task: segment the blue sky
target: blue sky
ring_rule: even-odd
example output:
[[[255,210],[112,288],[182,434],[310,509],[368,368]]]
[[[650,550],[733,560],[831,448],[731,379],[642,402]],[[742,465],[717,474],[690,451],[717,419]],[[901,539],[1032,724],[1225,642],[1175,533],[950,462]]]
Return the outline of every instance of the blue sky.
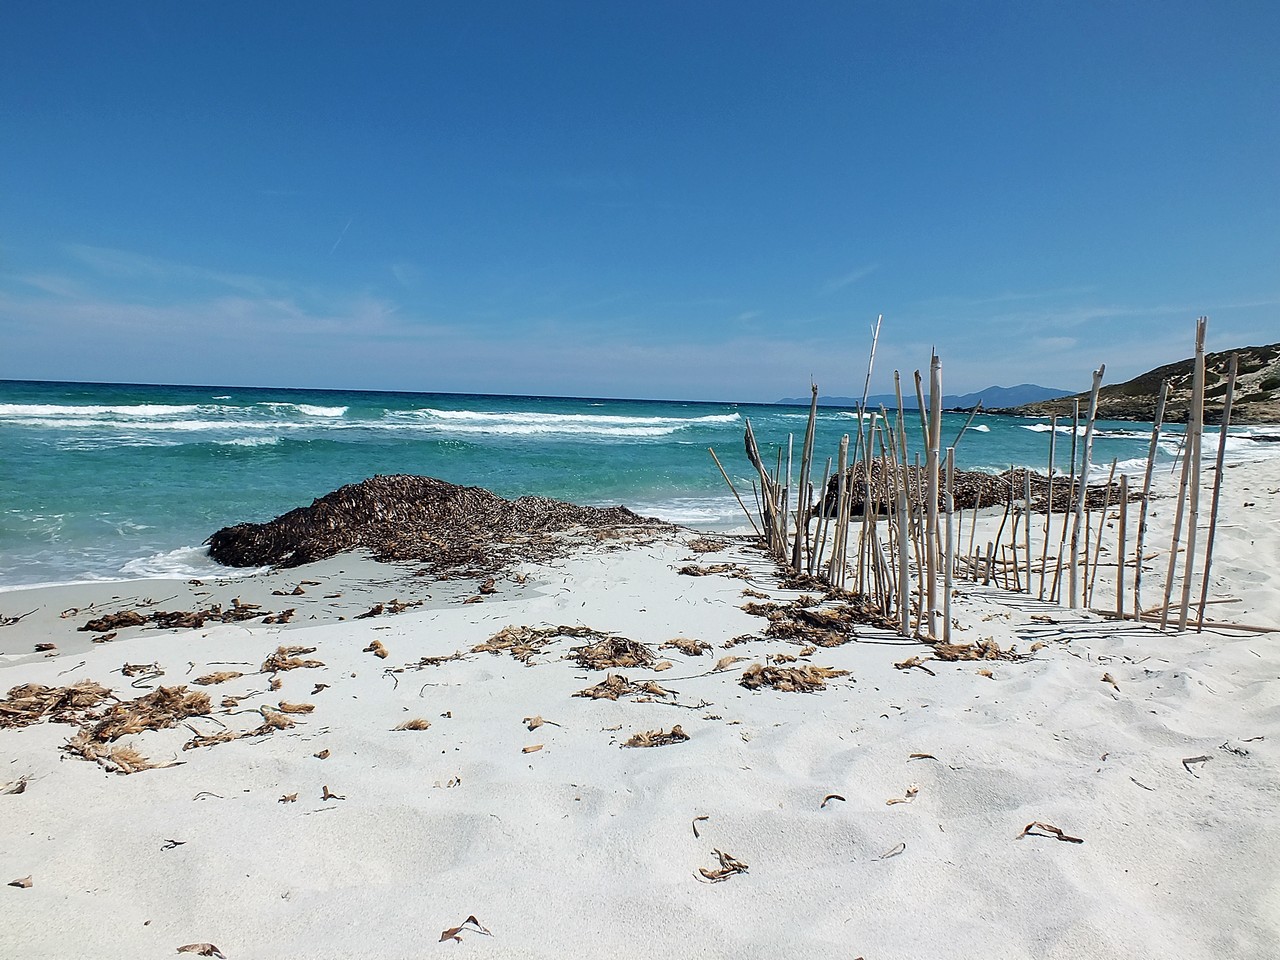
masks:
[[[942,355],[947,393],[1027,381],[1086,390],[1091,369],[1106,361],[1110,383],[1191,353],[1195,316],[1210,315],[1210,349],[1280,340],[1280,4],[1266,3],[855,2],[778,4],[681,2],[221,3],[7,4],[0,26],[0,377],[747,400],[804,394],[811,376],[827,394],[860,394],[874,317],[885,315],[872,392],[889,388],[892,370],[926,369],[931,345]]]

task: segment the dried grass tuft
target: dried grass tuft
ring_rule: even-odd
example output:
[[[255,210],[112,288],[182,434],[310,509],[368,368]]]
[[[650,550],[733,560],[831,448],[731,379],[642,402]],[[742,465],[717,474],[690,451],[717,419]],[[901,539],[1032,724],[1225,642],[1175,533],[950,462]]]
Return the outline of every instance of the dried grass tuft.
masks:
[[[624,676],[617,674],[608,674],[604,680],[591,687],[576,692],[573,696],[600,699],[617,700],[621,697],[630,695],[636,691],[636,687]]]
[[[424,731],[430,728],[430,722],[421,718],[416,718],[400,723],[392,729],[395,731]]]
[[[622,746],[627,747],[638,748],[643,747],[659,747],[689,740],[690,736],[685,733],[680,725],[674,725],[670,731],[656,730],[639,732],[631,736]]]
[[[204,686],[218,684],[242,677],[243,673],[235,671],[219,671],[213,673],[204,675],[195,679],[193,683]]]
[[[640,642],[624,638],[610,636],[588,645],[572,648],[570,656],[581,666],[588,669],[631,668],[652,666],[656,661],[656,656],[648,646]]]
[[[813,665],[806,665],[798,667],[782,667],[753,664],[744,671],[739,683],[749,689],[758,689],[766,686],[784,692],[814,692],[825,689],[827,680],[848,675],[848,671]]]
[[[677,637],[660,645],[658,649],[676,649],[689,656],[701,656],[712,649],[710,644],[699,640],[683,637]]]

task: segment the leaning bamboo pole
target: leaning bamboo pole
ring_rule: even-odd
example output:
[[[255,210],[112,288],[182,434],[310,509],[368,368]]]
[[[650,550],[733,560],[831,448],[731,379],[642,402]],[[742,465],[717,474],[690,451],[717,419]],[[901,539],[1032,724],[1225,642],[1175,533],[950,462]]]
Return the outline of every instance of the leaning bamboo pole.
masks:
[[[1051,419],[1049,449],[1047,470],[1048,484],[1047,503],[1045,513],[1045,522],[1044,539],[1041,555],[1041,571],[1038,599],[1044,600],[1045,583],[1047,568],[1047,552],[1050,538],[1051,524],[1053,513],[1054,463],[1057,417],[1055,414]]]
[[[814,547],[810,552],[807,569],[809,575],[814,575],[816,565],[820,564],[820,558],[825,548],[826,530],[826,523],[829,513],[825,508],[827,487],[832,463],[832,459],[828,457],[825,465],[820,489],[821,493],[818,503],[822,505],[818,518],[818,528],[815,532],[814,539]]]
[[[1238,355],[1233,353],[1229,360],[1228,379],[1220,425],[1216,469],[1210,509],[1210,522],[1206,540],[1205,564],[1198,608],[1197,620],[1203,621],[1209,586],[1212,560],[1227,439],[1238,367]]]
[[[759,529],[733,483],[724,469],[713,448],[709,447],[708,450],[725,480],[755,531],[757,536],[761,535]]]
[[[1179,618],[1179,631],[1185,631],[1188,623],[1196,558],[1195,554],[1198,526],[1202,464],[1202,446],[1204,411],[1205,371],[1205,340],[1208,318],[1202,315],[1197,322],[1196,343],[1190,416],[1193,432],[1189,511],[1187,535],[1187,549]]]
[[[835,526],[832,536],[832,548],[828,566],[828,579],[833,585],[836,583],[837,557],[842,556],[842,543],[844,535],[845,512],[845,491],[848,481],[848,470],[849,434],[844,434],[840,442],[837,462],[838,466],[837,495]]]
[[[1076,503],[1076,509],[1072,527],[1070,552],[1069,585],[1070,607],[1076,610],[1080,605],[1080,572],[1078,568],[1081,526],[1087,498],[1088,478],[1094,422],[1096,417],[1099,392],[1106,365],[1102,364],[1094,373],[1083,444],[1079,491]]]
[[[818,387],[816,383],[811,383],[811,402],[801,457],[799,489],[796,496],[796,530],[791,559],[792,569],[798,574],[804,571],[802,552],[804,541],[808,534],[810,501],[808,495],[818,401]]]
[[[1024,512],[1024,530],[1026,557],[1026,591],[1029,595],[1031,591],[1033,554],[1031,535],[1032,496],[1031,487],[1031,472],[1029,468],[1024,468],[1024,499],[1025,503]]]
[[[1068,480],[1068,501],[1074,506],[1076,495],[1076,472],[1080,414],[1078,398],[1073,405],[1072,427],[1071,434],[1072,438]],[[1069,527],[1067,514],[1064,510],[1062,526],[1060,532],[1058,553],[1053,584],[1050,597],[1051,602],[1060,602],[1060,583]]]
[[[1125,580],[1128,510],[1129,493],[1128,488],[1128,474],[1122,474],[1120,480],[1120,502],[1117,562],[1116,614],[1122,617],[1125,612]]]
[[[1139,512],[1135,551],[1134,610],[1141,613],[1141,583],[1144,559],[1143,554],[1148,506],[1154,468],[1165,407],[1169,390],[1169,379],[1163,379],[1160,386],[1153,421],[1152,432]]]
[[[1190,467],[1190,445],[1184,441],[1182,448],[1182,468],[1180,476],[1177,505],[1169,552],[1169,561],[1164,590],[1160,624],[1162,630],[1167,628],[1169,611],[1170,607],[1184,516]]]
[[[947,447],[944,490],[945,522],[945,552],[942,639],[944,643],[951,643],[951,601],[954,571],[954,534],[953,515],[954,511],[953,490],[955,463],[955,447]]]
[[[1091,607],[1093,592],[1095,587],[1107,516],[1110,505],[1112,486],[1117,468],[1118,458],[1113,458],[1107,480],[1103,503],[1094,550],[1093,559],[1085,593],[1085,607]]]
[[[957,435],[951,446],[958,447],[959,443],[967,431],[977,413],[981,410],[983,405],[980,399],[971,411],[965,423]]]
[[[878,317],[873,330],[873,336],[869,356],[862,398],[858,408],[859,418],[859,446],[862,441],[861,420],[864,415],[869,393],[869,389],[883,316],[881,313]],[[860,447],[856,447],[854,452],[853,461],[857,462]],[[866,452],[867,458],[870,461],[870,453],[869,448],[862,448]]]
[[[926,504],[927,515],[926,546],[926,571],[928,582],[929,635],[936,639],[939,635],[938,629],[937,577],[939,485],[941,417],[942,397],[942,374],[941,361],[936,352],[930,358],[930,384],[927,474],[928,500]]]

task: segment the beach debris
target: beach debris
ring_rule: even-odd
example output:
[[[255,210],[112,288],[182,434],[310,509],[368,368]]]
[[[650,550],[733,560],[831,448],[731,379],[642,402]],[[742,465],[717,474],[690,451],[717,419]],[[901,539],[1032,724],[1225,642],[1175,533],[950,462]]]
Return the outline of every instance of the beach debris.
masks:
[[[722,648],[729,649],[737,645],[756,641],[762,638],[754,634],[738,635],[727,640],[722,644]]]
[[[895,663],[893,665],[896,669],[903,670],[907,670],[913,668],[918,668],[932,676],[937,674],[926,666],[924,661],[920,656],[916,655]]]
[[[582,667],[595,670],[612,668],[645,667],[653,666],[657,658],[648,646],[640,642],[620,637],[605,635],[595,643],[572,648],[568,657],[573,659]]]
[[[353,619],[366,619],[380,616],[384,611],[384,605],[381,603],[376,604],[363,614],[356,615]]]
[[[785,667],[767,666],[757,663],[746,668],[739,681],[740,685],[752,690],[765,686],[784,692],[814,692],[825,689],[827,680],[848,675],[848,671],[808,664],[798,667]]]
[[[561,725],[557,722],[544,719],[540,714],[536,716],[528,717],[523,718],[522,723],[524,723],[529,731],[535,730],[545,724],[547,724],[559,727]]]
[[[741,591],[741,595],[746,597],[763,600],[767,600],[771,599],[769,594],[764,593],[751,588],[745,588]]]
[[[278,702],[278,708],[281,712],[291,714],[308,714],[314,711],[315,707],[311,704],[301,703],[294,703],[282,700]]]
[[[909,755],[908,760],[917,760],[928,759],[937,761],[936,756],[928,753],[913,753]]]
[[[42,642],[34,644],[34,652],[48,652],[56,650],[57,648],[56,644],[49,642]]]
[[[698,537],[689,541],[686,545],[686,548],[696,553],[701,553],[718,552],[725,549],[729,546],[729,542],[721,539],[709,537]]]
[[[497,592],[496,578],[490,577],[478,586],[478,593],[481,595],[491,595]]]
[[[542,744],[536,744],[534,745],[529,745],[522,748],[522,753],[529,754],[537,752],[542,750],[544,745]]]
[[[644,747],[659,747],[689,740],[689,735],[685,733],[680,725],[674,725],[670,731],[664,731],[660,728],[656,730],[639,732],[631,736],[622,746],[635,748]]]
[[[1131,776],[1128,778],[1134,783],[1141,788],[1150,792],[1155,792],[1155,789],[1148,786],[1142,783],[1135,778]]]
[[[985,677],[985,678],[994,679],[994,674],[991,669],[986,668],[982,668],[977,671],[978,675]]]
[[[932,654],[934,658],[945,661],[962,661],[993,660],[1016,661],[1024,659],[1023,655],[1018,654],[1015,646],[1003,650],[993,638],[987,637],[973,643],[961,644],[935,643],[932,648]]]
[[[1115,680],[1109,672],[1105,672],[1101,678],[1101,682],[1110,684],[1117,692],[1119,689],[1118,685]]]
[[[2,784],[0,784],[0,795],[15,795],[24,793],[30,778],[27,776],[22,776],[18,780]]]
[[[898,797],[892,798],[886,801],[886,805],[892,805],[913,802],[919,791],[919,787],[913,784],[908,787],[905,793],[904,797]]]
[[[102,635],[91,638],[91,642],[97,644],[109,642],[113,640],[118,636],[117,632],[113,631]]]
[[[243,676],[242,672],[234,671],[218,671],[213,673],[203,675],[191,681],[195,684],[204,686],[220,684]]]
[[[322,801],[335,800],[343,801],[347,797],[331,792],[329,786],[325,785],[322,788]]]
[[[661,672],[672,668],[673,665],[671,661],[665,660],[660,660],[651,667],[656,672]]]
[[[556,639],[562,637],[603,639],[606,635],[587,627],[564,626],[538,627],[508,625],[484,642],[472,648],[471,653],[488,652],[496,655],[506,652],[526,665],[532,665],[532,658]]]
[[[191,953],[199,956],[220,958],[220,960],[225,960],[224,954],[212,943],[192,943],[177,947],[177,953]]]
[[[324,760],[328,758],[331,754],[330,750],[327,748],[313,754],[313,757],[320,760]]]
[[[272,596],[295,596],[304,595],[307,593],[300,584],[291,591],[287,591],[280,589],[272,590]]]
[[[636,691],[647,695],[650,697],[660,697],[664,698],[670,696],[671,692],[663,688],[653,681],[643,681],[636,684]]]
[[[0,627],[15,625],[27,617],[36,612],[36,608],[24,614],[13,616],[6,616],[0,613]]]
[[[421,718],[416,718],[403,722],[394,727],[392,731],[424,731],[430,728],[430,722]]]
[[[700,815],[693,818],[691,826],[695,839],[699,839],[700,837],[699,831],[697,826],[699,822],[704,822],[710,819],[708,815]]]
[[[185,845],[188,841],[182,841],[174,839],[166,839],[160,849],[162,852],[173,849],[181,845]]]
[[[732,577],[747,579],[750,575],[748,570],[732,563],[718,563],[705,566],[694,564],[688,564],[678,569],[677,574],[694,577],[701,577],[720,574],[726,574]]]
[[[301,655],[315,652],[316,647],[290,646],[279,646],[276,651],[265,660],[260,670],[261,673],[273,673],[301,668],[318,668],[326,665],[321,661],[310,659],[301,659]]]
[[[269,690],[273,692],[279,691],[282,687],[282,682],[278,676],[273,676],[269,683]]]
[[[1218,749],[1228,752],[1239,757],[1248,757],[1250,754],[1248,749],[1236,746],[1227,741],[1220,745]]]
[[[6,885],[10,886],[25,889],[32,887],[32,876],[28,875],[27,877],[16,879],[11,881]]]
[[[371,653],[380,658],[384,659],[388,657],[389,653],[380,640],[374,638],[369,645],[364,648],[362,652]]]
[[[1070,836],[1054,825],[1037,821],[1028,824],[1015,839],[1021,839],[1027,836],[1052,836],[1061,841],[1079,844],[1084,844],[1084,839]]]
[[[185,685],[169,687],[162,686],[135,700],[118,702],[109,709],[92,729],[91,738],[98,741],[113,741],[125,736],[145,731],[171,728],[188,717],[205,715],[211,712],[213,706],[207,693],[188,690]]]
[[[316,695],[324,690],[329,688],[330,685],[322,683],[316,683],[313,688],[311,692],[312,696]]]
[[[264,616],[262,622],[265,624],[284,624],[289,622],[296,613],[296,608],[289,608],[278,613]]]
[[[87,678],[69,686],[54,688],[38,684],[25,684],[11,688],[6,699],[0,701],[0,729],[24,727],[48,718],[54,722],[75,723],[112,693],[110,690]]]
[[[591,687],[576,692],[573,696],[600,699],[617,700],[622,696],[628,696],[636,691],[636,687],[625,677],[619,674],[608,674],[604,680]]]
[[[488,936],[492,936],[491,932],[480,924],[473,914],[467,917],[462,924],[442,931],[439,942],[451,941],[462,942],[461,934],[465,932],[473,932]]]
[[[845,797],[837,794],[827,794],[820,803],[820,809],[825,808],[829,801],[838,800],[843,802],[847,802]]]
[[[706,882],[713,883],[721,882],[735,875],[749,872],[747,864],[718,849],[713,849],[713,853],[718,859],[720,866],[713,869],[699,868],[698,873]]]
[[[1192,769],[1192,764],[1201,764],[1209,762],[1212,758],[1207,755],[1195,756],[1197,757],[1183,758],[1181,762],[1185,770],[1198,778],[1198,774]]]
[[[674,529],[656,520],[647,520],[622,507],[604,508],[584,507],[540,497],[523,497],[511,502],[479,487],[462,487],[426,476],[376,476],[339,489],[263,524],[244,523],[218,530],[207,539],[211,559],[230,566],[297,566],[365,546],[380,561],[412,560],[425,562],[441,575],[481,577],[526,560],[549,559],[569,551],[572,533],[606,529],[638,532]]]
[[[677,637],[659,645],[659,649],[675,649],[689,656],[701,656],[712,649],[711,645],[703,641],[684,637]]]
[[[734,664],[745,660],[748,658],[731,655],[727,655],[718,660],[714,668],[714,672],[721,672],[728,669]]]
[[[907,845],[903,842],[896,845],[888,851],[874,859],[878,861],[886,860],[897,856],[903,853]]]
[[[101,633],[127,627],[144,625],[148,619],[134,610],[127,610],[88,621],[85,625],[77,629],[82,632],[92,632]]]
[[[277,802],[281,804],[292,803],[297,802],[298,798],[298,793],[287,794],[280,797]]]

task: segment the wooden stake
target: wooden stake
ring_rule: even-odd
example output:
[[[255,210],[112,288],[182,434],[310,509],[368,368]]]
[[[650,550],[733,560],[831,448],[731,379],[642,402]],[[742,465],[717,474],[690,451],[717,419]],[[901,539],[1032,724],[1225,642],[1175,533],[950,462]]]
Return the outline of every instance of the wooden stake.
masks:
[[[1128,506],[1129,495],[1128,490],[1128,474],[1122,474],[1120,480],[1120,508],[1117,561],[1116,614],[1123,617],[1125,610],[1125,579]],[[1201,617],[1204,612],[1201,608]]]
[[[805,567],[802,552],[804,539],[808,533],[809,508],[808,491],[813,450],[818,400],[818,387],[816,383],[811,383],[811,403],[802,452],[800,472],[800,484],[796,499],[796,522],[797,526],[792,553],[792,569],[798,574],[803,572]],[[788,476],[790,480],[790,452],[789,454]]]
[[[713,448],[708,447],[708,450],[739,504],[742,508],[749,522],[755,531],[757,536],[761,535],[759,529],[742,499],[733,483],[725,471],[718,458]]]
[[[935,352],[930,359],[930,382],[931,386],[928,455],[926,470],[928,489],[926,543],[926,569],[928,580],[929,635],[934,638],[939,637],[938,625],[937,580],[939,484],[941,412],[942,400],[942,371],[940,359]]]
[[[1202,315],[1197,322],[1196,343],[1190,416],[1190,428],[1193,432],[1190,455],[1192,459],[1189,494],[1190,498],[1187,534],[1187,549],[1179,619],[1179,631],[1185,631],[1188,624],[1196,557],[1202,462],[1202,446],[1204,411],[1205,369],[1205,340],[1208,318]]]
[[[1205,565],[1198,609],[1198,620],[1203,622],[1208,593],[1221,485],[1223,475],[1225,453],[1238,365],[1238,355],[1233,353],[1229,359],[1228,380],[1220,426],[1215,478],[1213,488],[1210,512],[1210,523],[1207,537]]]
[[[1047,466],[1048,488],[1045,522],[1044,540],[1042,548],[1040,585],[1038,599],[1044,600],[1045,584],[1047,569],[1047,555],[1054,504],[1053,500],[1054,480],[1054,459],[1056,440],[1056,426],[1057,416],[1053,415],[1051,422],[1049,453]]]
[[[1141,612],[1141,583],[1144,559],[1143,550],[1146,531],[1146,520],[1154,467],[1165,406],[1169,390],[1169,379],[1164,379],[1161,383],[1154,415],[1149,452],[1142,493],[1135,549],[1136,563],[1134,586],[1134,610]]]
[[[1113,458],[1108,476],[1103,505],[1094,550],[1091,572],[1087,581],[1088,585],[1086,590],[1085,607],[1091,607],[1093,593],[1096,582],[1097,572],[1108,510],[1110,505],[1112,485],[1116,471],[1118,458]]]
[[[955,464],[955,446],[947,448],[946,456],[946,468],[944,492],[945,518],[946,527],[945,534],[944,587],[942,638],[944,643],[951,643],[951,599],[953,586],[954,550],[953,514],[954,510],[953,495],[953,488]]]
[[[1078,562],[1079,558],[1080,530],[1087,498],[1087,484],[1090,460],[1093,429],[1097,410],[1098,396],[1105,369],[1104,363],[1094,372],[1088,414],[1086,422],[1079,490],[1071,537],[1069,580],[1070,598],[1070,608],[1077,609],[1080,605],[1080,588]]]

